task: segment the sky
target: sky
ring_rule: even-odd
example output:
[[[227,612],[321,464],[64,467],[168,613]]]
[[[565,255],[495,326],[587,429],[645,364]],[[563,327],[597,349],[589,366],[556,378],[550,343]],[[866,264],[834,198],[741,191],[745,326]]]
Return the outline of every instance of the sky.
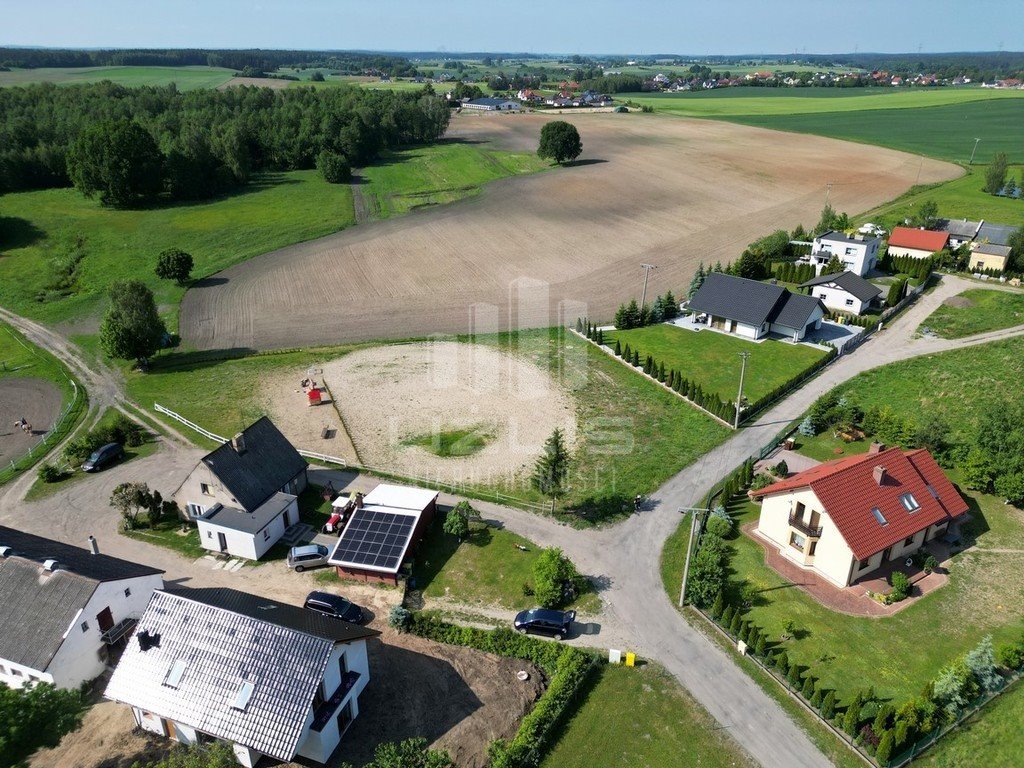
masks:
[[[1024,50],[1024,4],[1019,0],[983,0],[968,4],[960,0],[736,0],[722,3],[711,0],[553,0],[290,0],[0,0],[0,44],[69,47],[271,48],[410,51],[472,51],[583,54],[597,53],[706,55],[815,53]]]

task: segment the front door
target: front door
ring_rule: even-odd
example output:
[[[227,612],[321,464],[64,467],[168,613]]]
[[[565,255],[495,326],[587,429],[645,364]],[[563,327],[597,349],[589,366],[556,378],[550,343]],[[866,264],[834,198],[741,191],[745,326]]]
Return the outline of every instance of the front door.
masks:
[[[220,552],[226,552],[228,548],[226,537],[224,533],[218,531],[218,540]]]
[[[106,606],[96,617],[96,618],[101,634],[111,629],[114,625],[111,609]]]
[[[892,547],[890,546],[884,551],[882,561],[883,564],[889,561],[891,557],[892,551]]]

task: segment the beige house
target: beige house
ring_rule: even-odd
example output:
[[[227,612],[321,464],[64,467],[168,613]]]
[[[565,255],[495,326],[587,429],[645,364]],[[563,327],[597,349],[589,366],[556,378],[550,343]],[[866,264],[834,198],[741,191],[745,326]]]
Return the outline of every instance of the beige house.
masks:
[[[907,256],[920,259],[925,259],[942,250],[948,246],[950,237],[948,232],[944,232],[904,227],[895,227],[890,234],[887,246],[887,254],[892,257],[902,257]]]
[[[763,501],[756,534],[779,548],[780,554],[805,569],[811,570],[838,587],[846,587],[891,561],[907,557],[929,541],[944,535],[950,523],[966,513],[969,507],[926,450],[905,451],[890,449],[828,462],[756,491],[753,495]]]
[[[1011,247],[987,243],[983,243],[975,246],[971,252],[968,261],[968,268],[973,271],[992,270],[1001,272],[1005,271],[1011,251]]]

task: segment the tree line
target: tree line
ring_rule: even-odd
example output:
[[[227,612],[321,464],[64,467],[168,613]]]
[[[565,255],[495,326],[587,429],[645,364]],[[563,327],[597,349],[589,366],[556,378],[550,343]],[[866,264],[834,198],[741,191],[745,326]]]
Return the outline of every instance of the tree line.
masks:
[[[106,82],[58,88],[50,84],[0,89],[0,192],[74,185],[87,194],[97,194],[106,204],[129,205],[166,193],[173,199],[199,199],[213,196],[230,187],[247,183],[253,172],[312,169],[321,153],[342,156],[349,165],[362,166],[374,160],[384,148],[435,141],[445,132],[451,115],[444,99],[427,91],[397,92],[343,87],[327,89],[302,88],[279,90],[251,87],[181,92],[174,86],[128,88]]]

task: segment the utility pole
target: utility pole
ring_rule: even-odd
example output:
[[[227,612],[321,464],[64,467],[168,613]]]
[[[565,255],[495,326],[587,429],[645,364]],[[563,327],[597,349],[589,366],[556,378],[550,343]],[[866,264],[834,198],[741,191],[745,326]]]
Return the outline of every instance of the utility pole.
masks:
[[[829,204],[830,196],[833,186],[833,182],[829,181],[831,182],[827,182],[826,189],[826,194],[825,203],[826,207]]]
[[[651,271],[657,268],[655,265],[644,263],[640,265],[645,272],[643,289],[641,303],[641,307],[645,306],[647,289],[649,276]]]
[[[686,590],[690,560],[693,546],[693,541],[696,530],[697,517],[698,513],[706,512],[706,508],[683,508],[678,511],[684,515],[688,513],[692,513],[691,520],[691,527],[689,536],[687,552],[682,579],[682,583],[679,601],[679,607],[683,607],[685,603]]]
[[[975,156],[976,150],[980,141],[980,138],[975,138],[975,144],[972,150],[971,156],[969,161],[969,165],[973,165],[973,161]]]
[[[738,430],[740,420],[741,408],[741,404],[743,396],[743,389],[746,364],[751,352],[740,352],[741,362],[741,372],[739,382],[739,389],[736,403],[736,407],[734,428]]]

